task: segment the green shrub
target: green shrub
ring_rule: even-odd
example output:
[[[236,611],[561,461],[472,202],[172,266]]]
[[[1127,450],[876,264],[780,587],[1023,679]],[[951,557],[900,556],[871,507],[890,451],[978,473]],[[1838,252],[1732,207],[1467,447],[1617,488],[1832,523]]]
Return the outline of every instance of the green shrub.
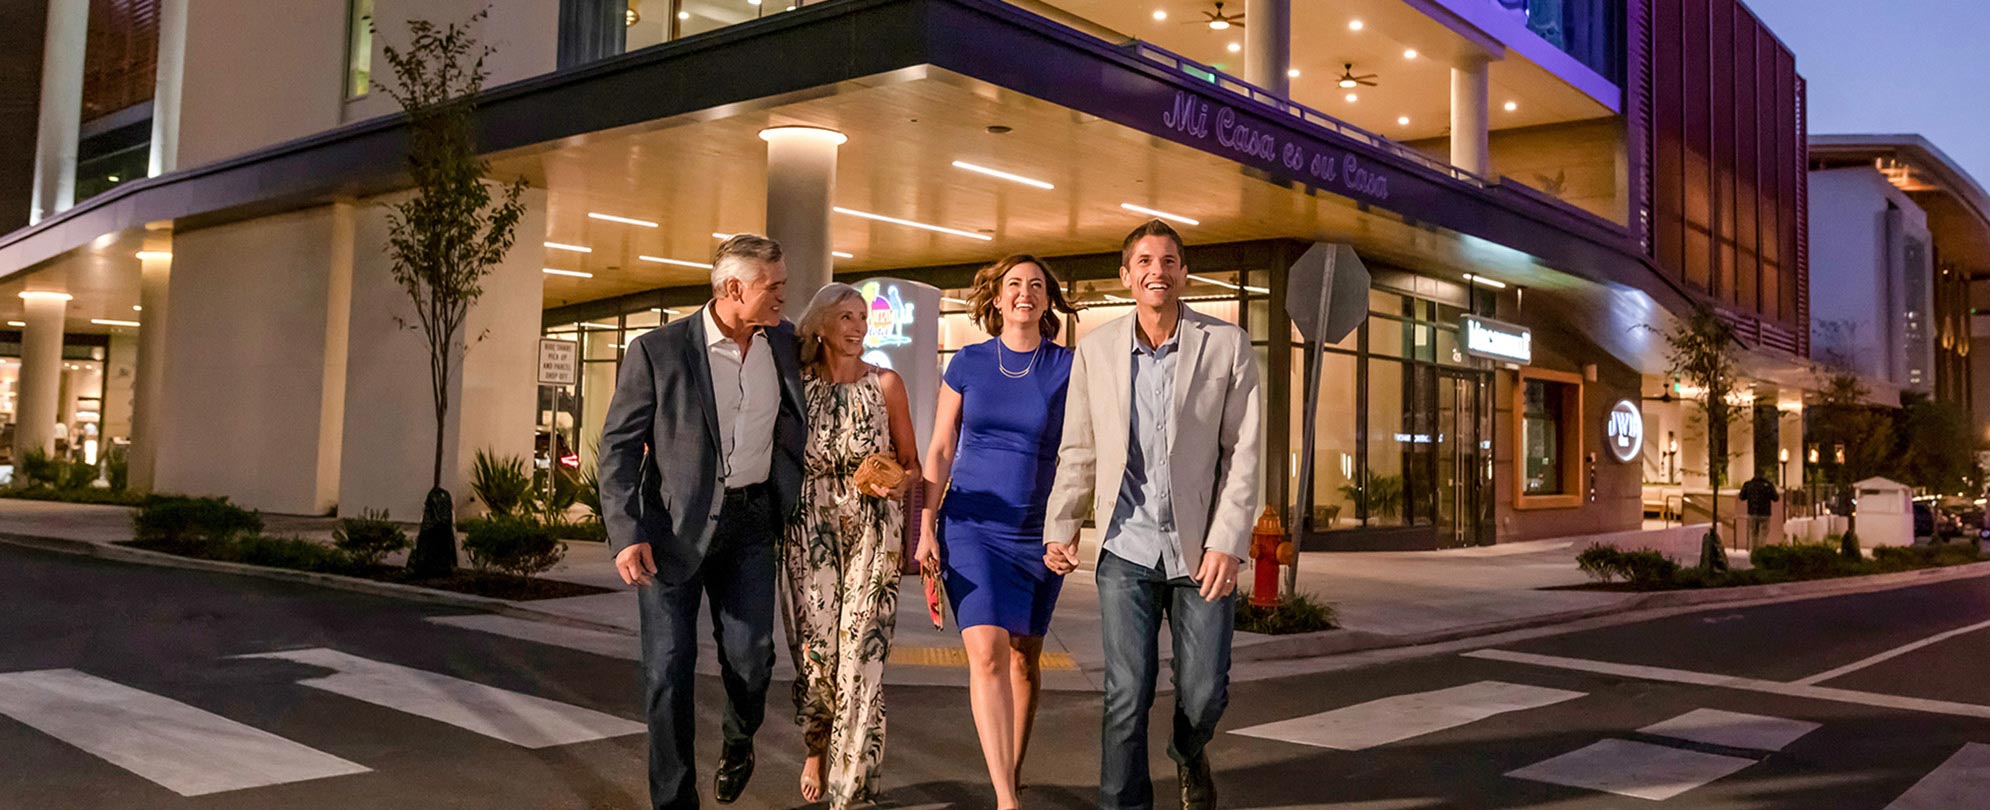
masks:
[[[45,484],[38,484],[26,487],[9,487],[0,491],[0,497],[45,501],[126,506],[141,506],[145,500],[145,495],[105,488],[89,488],[70,490],[57,490]]]
[[[237,536],[259,534],[264,527],[259,512],[243,509],[232,504],[225,497],[203,498],[155,495],[146,498],[133,518],[136,539],[142,543],[181,548],[195,548],[223,544]]]
[[[37,485],[56,487],[62,474],[61,462],[51,457],[49,453],[38,448],[33,448],[23,453],[16,467],[13,484],[23,487],[31,487]]]
[[[1981,557],[1974,543],[1900,547],[1884,546],[1875,547],[1872,552],[1874,563],[1884,570],[1909,570],[1921,568],[1957,565],[1979,561]]]
[[[529,578],[550,569],[564,557],[565,547],[548,528],[533,521],[517,518],[502,517],[469,523],[463,547],[474,567],[483,571],[493,570]]]
[[[95,465],[84,462],[68,462],[58,465],[56,488],[62,490],[78,490],[92,487],[98,475],[98,470]]]
[[[276,537],[251,534],[214,546],[206,557],[259,566],[328,573],[344,573],[355,567],[352,558],[344,551],[299,538]]]
[[[593,520],[597,522],[602,520],[602,507],[597,466],[588,466],[581,470],[578,479],[579,484],[576,501],[588,509]]]
[[[129,465],[128,452],[121,450],[115,450],[107,455],[105,466],[105,476],[110,490],[114,492],[124,492],[128,489],[129,477]]]
[[[519,456],[497,457],[485,450],[477,450],[473,465],[471,486],[476,496],[484,502],[492,515],[503,517],[515,516],[531,509],[533,504],[532,479],[527,473],[525,460]]]
[[[342,518],[332,532],[335,547],[346,553],[355,563],[364,566],[378,565],[389,554],[407,549],[410,545],[410,538],[399,525],[391,521],[388,511],[363,510],[361,516]]]
[[[576,521],[550,521],[542,525],[557,539],[568,541],[584,541],[605,543],[607,539],[605,525],[598,520],[585,519]]]
[[[1761,546],[1751,552],[1750,559],[1754,568],[1786,575],[1794,579],[1808,579],[1859,573],[1859,564],[1844,557],[1830,543],[1794,543],[1790,544]]]
[[[1654,550],[1645,549],[1637,551],[1623,553],[1620,558],[1625,578],[1634,586],[1643,589],[1654,589],[1670,587],[1681,569],[1680,565]]]
[[[1336,613],[1334,607],[1312,595],[1301,593],[1284,600],[1275,608],[1262,608],[1251,605],[1242,593],[1236,599],[1235,629],[1240,631],[1274,635],[1313,632],[1331,629],[1336,626]]]
[[[1578,554],[1577,561],[1580,570],[1597,581],[1607,583],[1619,577],[1628,578],[1623,559],[1623,552],[1616,547],[1597,543],[1590,546]]]

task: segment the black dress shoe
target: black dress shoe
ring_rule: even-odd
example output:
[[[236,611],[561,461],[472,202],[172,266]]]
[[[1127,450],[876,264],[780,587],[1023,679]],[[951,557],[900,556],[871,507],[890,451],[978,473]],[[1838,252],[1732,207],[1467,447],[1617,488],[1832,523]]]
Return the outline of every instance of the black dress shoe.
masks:
[[[714,790],[716,801],[721,804],[731,804],[739,798],[753,773],[755,762],[753,751],[750,747],[723,753],[717,767]]]
[[[1181,785],[1182,803],[1183,810],[1213,810],[1216,805],[1216,790],[1206,754],[1202,754],[1187,764],[1178,765],[1179,780]]]

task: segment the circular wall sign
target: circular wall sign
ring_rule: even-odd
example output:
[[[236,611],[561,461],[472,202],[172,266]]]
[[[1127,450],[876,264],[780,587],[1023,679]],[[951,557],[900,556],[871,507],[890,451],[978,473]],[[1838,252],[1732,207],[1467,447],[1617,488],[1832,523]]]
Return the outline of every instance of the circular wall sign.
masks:
[[[1628,399],[1617,401],[1608,414],[1606,425],[1606,446],[1611,456],[1620,462],[1629,463],[1638,459],[1642,449],[1644,427],[1641,413],[1636,403]]]

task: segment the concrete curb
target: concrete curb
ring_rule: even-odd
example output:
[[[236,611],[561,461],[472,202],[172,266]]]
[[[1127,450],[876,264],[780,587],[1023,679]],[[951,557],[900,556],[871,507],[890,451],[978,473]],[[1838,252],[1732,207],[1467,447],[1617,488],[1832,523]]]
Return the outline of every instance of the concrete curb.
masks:
[[[1413,647],[1563,624],[1606,615],[1673,608],[1782,599],[1793,600],[1883,590],[1990,575],[1990,561],[1953,566],[1874,575],[1715,589],[1662,591],[1628,595],[1624,601],[1613,604],[1419,634],[1396,636],[1358,631],[1332,630],[1276,638],[1233,649],[1233,660],[1245,663],[1310,658],[1403,647]]]
[[[0,542],[16,546],[124,562],[254,577],[263,579],[301,583],[383,597],[488,612],[523,619],[630,636],[637,634],[626,628],[553,613],[508,600],[340,575],[256,566],[246,564],[186,557],[111,543],[0,532]]]

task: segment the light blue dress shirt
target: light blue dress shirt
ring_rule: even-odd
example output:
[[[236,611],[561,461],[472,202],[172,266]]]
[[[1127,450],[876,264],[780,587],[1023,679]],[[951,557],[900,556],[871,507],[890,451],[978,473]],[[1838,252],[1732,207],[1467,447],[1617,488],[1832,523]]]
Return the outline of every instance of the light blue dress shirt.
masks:
[[[1129,439],[1127,461],[1113,515],[1105,535],[1104,550],[1130,562],[1162,570],[1170,578],[1188,577],[1191,573],[1181,556],[1172,498],[1169,438],[1175,427],[1175,382],[1182,325],[1178,323],[1175,333],[1159,347],[1144,346],[1137,323],[1133,329],[1129,410]]]

